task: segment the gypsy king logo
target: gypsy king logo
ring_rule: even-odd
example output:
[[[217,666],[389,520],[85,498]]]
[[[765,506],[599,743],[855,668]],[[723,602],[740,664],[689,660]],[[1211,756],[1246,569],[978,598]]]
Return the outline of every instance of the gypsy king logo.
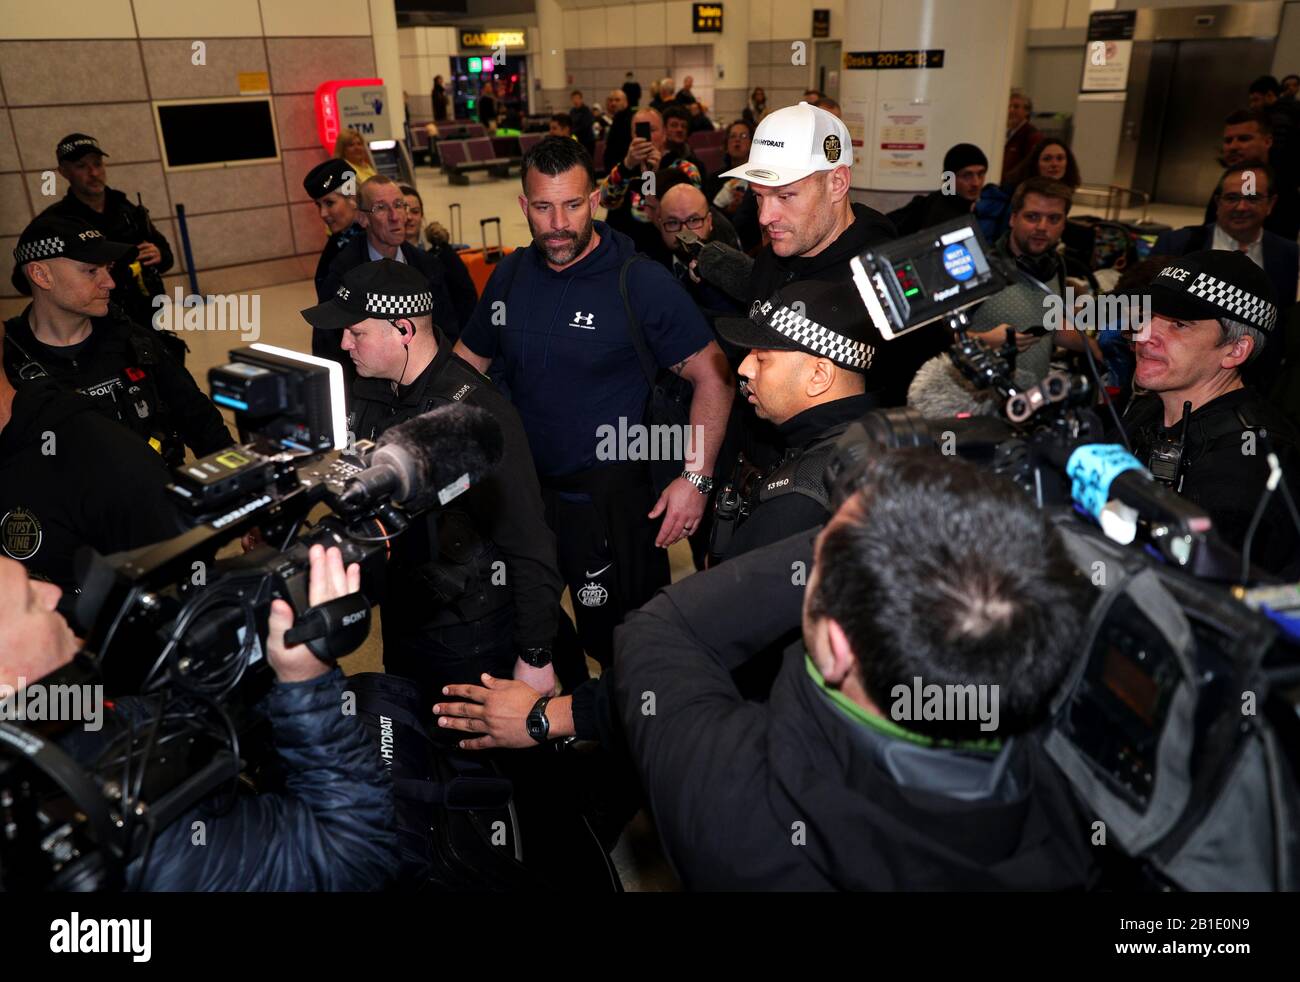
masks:
[[[825,157],[828,162],[834,164],[841,158],[842,148],[841,142],[835,134],[830,134],[823,140],[823,152]]]
[[[607,603],[609,595],[607,589],[597,583],[589,582],[578,591],[577,599],[583,605],[589,607],[600,607]]]
[[[0,521],[0,546],[7,555],[15,560],[24,561],[34,556],[41,546],[43,535],[41,526],[35,515],[27,509],[20,507],[7,512]]]

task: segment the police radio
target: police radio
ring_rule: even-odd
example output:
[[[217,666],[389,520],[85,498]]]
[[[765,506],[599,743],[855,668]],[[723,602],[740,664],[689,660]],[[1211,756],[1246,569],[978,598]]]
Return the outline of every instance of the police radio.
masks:
[[[1176,491],[1180,490],[1184,467],[1184,451],[1187,437],[1192,405],[1191,401],[1185,401],[1177,441],[1159,437],[1152,442],[1150,457],[1147,465],[1150,472],[1155,479]]]

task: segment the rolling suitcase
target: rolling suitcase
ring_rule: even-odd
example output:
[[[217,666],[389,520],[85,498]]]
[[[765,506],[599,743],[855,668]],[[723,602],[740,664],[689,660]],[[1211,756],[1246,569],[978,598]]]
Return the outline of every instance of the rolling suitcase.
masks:
[[[494,217],[480,220],[482,248],[460,250],[459,254],[469,272],[476,289],[481,297],[487,283],[500,260],[514,250],[503,246],[502,242],[500,217]],[[489,224],[495,224],[497,233],[495,247],[488,248],[486,230]]]

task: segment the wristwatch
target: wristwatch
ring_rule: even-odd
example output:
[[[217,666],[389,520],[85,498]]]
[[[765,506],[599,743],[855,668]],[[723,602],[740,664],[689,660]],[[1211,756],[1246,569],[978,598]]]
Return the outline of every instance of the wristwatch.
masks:
[[[685,469],[680,476],[685,479],[690,483],[703,495],[708,495],[712,490],[714,486],[714,479]]]
[[[540,744],[545,743],[548,737],[550,725],[546,712],[546,708],[551,698],[550,696],[542,696],[533,706],[526,718],[526,729],[531,739]]]
[[[526,648],[519,650],[519,658],[526,664],[534,668],[543,668],[551,664],[552,658],[552,649],[548,646]]]

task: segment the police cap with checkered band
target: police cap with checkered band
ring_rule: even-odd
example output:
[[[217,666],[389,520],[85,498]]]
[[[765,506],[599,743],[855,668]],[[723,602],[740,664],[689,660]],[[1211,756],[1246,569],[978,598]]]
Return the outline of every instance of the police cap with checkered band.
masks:
[[[302,311],[303,317],[315,328],[323,330],[342,330],[368,319],[394,320],[430,315],[433,310],[433,297],[428,279],[410,266],[387,258],[357,266],[345,273],[334,297],[320,304]]]
[[[1277,324],[1279,312],[1276,293],[1266,273],[1241,251],[1206,250],[1189,254],[1174,261],[1159,272],[1150,284],[1151,307],[1154,314],[1187,321],[1229,318],[1270,334]]]
[[[109,240],[99,231],[80,219],[60,215],[45,213],[33,219],[21,234],[13,253],[17,269],[29,262],[62,258],[80,262],[107,265],[119,260],[131,261],[138,251],[136,246]]]
[[[784,351],[801,351],[829,359],[840,367],[861,374],[867,374],[884,340],[871,322],[852,281],[839,282],[806,280],[792,283],[780,289],[768,301],[754,301],[748,318],[718,318],[715,326],[724,339],[742,348]]]

